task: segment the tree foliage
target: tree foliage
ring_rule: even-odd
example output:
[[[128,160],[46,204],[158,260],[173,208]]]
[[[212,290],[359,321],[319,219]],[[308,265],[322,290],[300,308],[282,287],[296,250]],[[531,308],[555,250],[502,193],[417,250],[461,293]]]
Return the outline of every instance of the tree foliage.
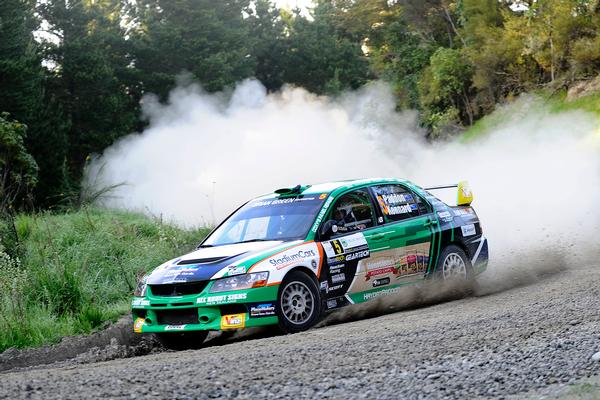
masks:
[[[24,203],[27,199],[28,195],[37,183],[37,177],[38,167],[34,159],[27,151],[24,144],[24,140],[27,127],[19,122],[10,120],[7,112],[0,114],[0,216],[12,211],[14,207]]]
[[[140,101],[145,93],[154,93],[164,102],[182,75],[200,83],[208,91],[227,91],[244,78],[257,77],[269,91],[279,91],[284,84],[300,86],[314,93],[334,95],[358,87],[372,79],[388,80],[394,89],[398,107],[419,109],[422,124],[435,137],[454,133],[492,111],[496,105],[523,92],[547,86],[555,90],[600,74],[600,2],[593,0],[317,0],[309,10],[281,10],[270,0],[3,0],[0,9],[0,112],[9,112],[14,119],[27,126],[27,135],[19,135],[26,151],[38,163],[37,185],[26,185],[39,207],[51,207],[78,195],[82,171],[89,155],[101,152],[119,138],[144,127],[140,114]],[[3,117],[13,133],[16,123]]]

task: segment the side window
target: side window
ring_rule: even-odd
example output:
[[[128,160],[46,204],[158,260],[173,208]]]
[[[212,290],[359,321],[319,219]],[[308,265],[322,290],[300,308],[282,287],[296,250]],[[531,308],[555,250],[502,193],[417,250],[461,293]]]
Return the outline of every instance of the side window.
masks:
[[[373,187],[377,202],[385,219],[385,223],[399,221],[424,214],[428,212],[426,205],[422,202],[420,198],[403,187],[399,185],[386,185],[382,186],[377,186]]]
[[[346,194],[338,199],[332,208],[331,219],[336,221],[335,233],[341,234],[358,230],[366,229],[374,226],[374,212],[368,191],[365,189],[359,189]]]

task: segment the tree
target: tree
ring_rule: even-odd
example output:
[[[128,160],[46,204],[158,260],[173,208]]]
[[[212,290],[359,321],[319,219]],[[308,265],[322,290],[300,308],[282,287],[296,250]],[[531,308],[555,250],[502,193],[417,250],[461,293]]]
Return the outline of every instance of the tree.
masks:
[[[33,9],[31,1],[17,0],[3,0],[0,4],[0,93],[0,111],[10,112],[14,117],[27,122],[34,120],[42,101],[42,91],[43,71],[41,65],[41,59],[35,42],[32,33],[38,24],[33,15]]]
[[[430,59],[430,65],[419,82],[420,101],[425,109],[424,116],[424,123],[434,130],[441,128],[443,124],[449,125],[463,122],[473,124],[473,114],[468,93],[471,83],[472,71],[470,65],[465,62],[464,58],[459,50],[440,47],[433,54]]]
[[[253,75],[256,62],[252,56],[252,39],[250,35],[250,23],[243,18],[248,13],[249,0],[139,0],[132,12],[138,25],[131,34],[134,47],[135,63],[144,91],[154,93],[164,100],[175,85],[176,79],[182,73],[189,73],[209,91],[218,91],[237,82]],[[261,12],[264,5],[260,5]]]
[[[254,75],[270,91],[278,90],[283,84],[283,73],[284,61],[286,54],[286,30],[287,26],[285,21],[282,17],[279,9],[273,6],[271,2],[267,0],[259,0],[254,3],[255,10],[249,10],[250,14],[248,21],[250,25],[251,51],[251,55],[255,62]]]
[[[360,44],[344,36],[344,32],[338,29],[335,24],[335,9],[330,1],[319,1],[312,12],[312,20],[302,16],[297,10],[291,22],[287,42],[288,52],[285,59],[283,78],[285,82],[304,87],[310,91],[319,94],[327,93],[328,88],[336,92],[343,89],[357,88],[367,82],[368,74],[368,63]]]
[[[133,61],[125,38],[126,32],[122,26],[124,5],[118,0],[104,0],[93,2],[82,1],[51,0],[39,4],[38,11],[50,26],[50,31],[59,40],[46,42],[45,58],[53,67],[49,70],[48,95],[53,101],[54,110],[63,114],[58,129],[66,129],[66,162],[63,166],[64,176],[63,185],[77,191],[85,160],[90,154],[102,151],[119,137],[132,132],[138,127],[138,112],[139,88],[135,81],[131,65]]]
[[[55,195],[62,183],[62,166],[65,161],[66,149],[65,131],[62,127],[62,115],[56,111],[56,104],[45,89],[48,83],[47,76],[41,64],[42,58],[40,47],[33,38],[33,32],[39,28],[39,22],[34,16],[34,1],[14,0],[0,1],[0,93],[0,112],[7,111],[15,118],[28,126],[27,136],[24,141],[27,150],[36,160],[39,167],[39,179],[33,194],[38,205],[49,205],[45,200]]]
[[[9,120],[9,113],[2,113],[0,116],[0,216],[13,211],[15,207],[19,207],[27,201],[31,201],[30,195],[37,182],[37,176],[38,168],[36,163],[32,156],[26,150],[24,143],[27,127],[19,122]]]

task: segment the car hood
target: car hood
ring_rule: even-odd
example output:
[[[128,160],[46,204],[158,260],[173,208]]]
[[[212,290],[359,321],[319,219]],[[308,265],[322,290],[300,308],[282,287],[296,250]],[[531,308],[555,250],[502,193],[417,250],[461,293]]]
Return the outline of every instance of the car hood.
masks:
[[[264,252],[266,256],[280,248],[283,242],[279,241],[268,241],[266,242],[253,242],[202,248],[185,255],[166,262],[154,270],[147,278],[146,282],[149,284],[164,284],[184,282],[192,282],[212,279],[224,276],[227,272],[229,267],[246,258],[259,255]]]

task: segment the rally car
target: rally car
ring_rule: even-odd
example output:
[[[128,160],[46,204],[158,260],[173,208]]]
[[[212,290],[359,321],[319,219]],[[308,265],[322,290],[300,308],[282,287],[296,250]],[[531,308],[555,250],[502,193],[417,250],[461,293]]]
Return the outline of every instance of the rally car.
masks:
[[[278,324],[288,334],[312,327],[327,312],[351,304],[360,303],[400,290],[403,286],[417,284],[431,278],[469,280],[487,268],[488,246],[478,218],[471,204],[472,194],[465,181],[453,186],[458,188],[457,206],[449,206],[431,194],[430,190],[448,187],[444,186],[424,189],[408,181],[395,179],[368,179],[289,187],[249,201],[235,211],[207,236],[195,251],[164,263],[140,280],[132,302],[135,333],[156,333],[165,346],[172,348],[196,347],[202,343],[210,330],[225,330]]]

